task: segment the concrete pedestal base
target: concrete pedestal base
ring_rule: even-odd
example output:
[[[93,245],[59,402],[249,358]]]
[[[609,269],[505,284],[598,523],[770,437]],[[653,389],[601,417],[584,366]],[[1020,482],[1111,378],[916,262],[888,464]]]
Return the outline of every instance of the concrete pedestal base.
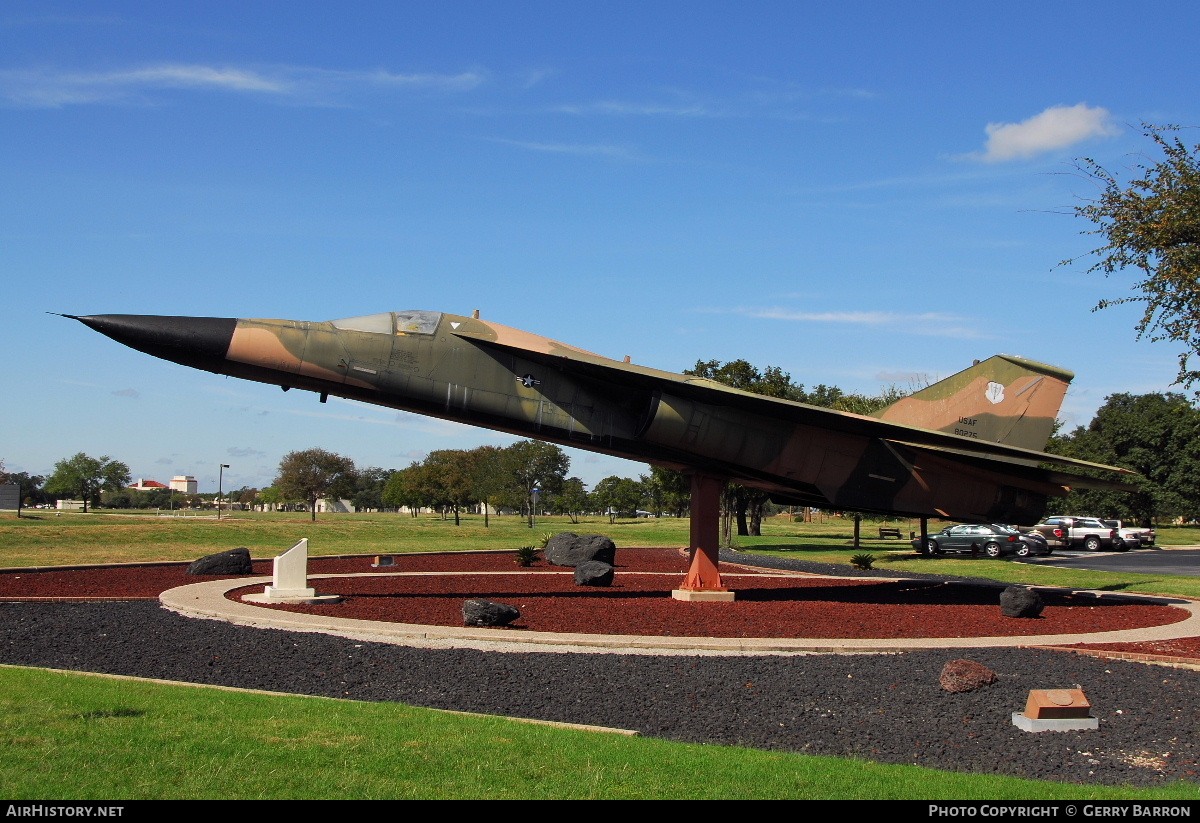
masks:
[[[286,599],[309,598],[317,596],[314,588],[307,587],[292,588],[269,585],[264,588],[263,595],[269,599],[275,600]]]
[[[732,591],[698,590],[677,589],[672,591],[672,598],[677,600],[699,602],[731,602],[735,601],[736,593]]]
[[[1027,732],[1095,730],[1099,728],[1098,718],[1091,717],[1069,718],[1032,718],[1015,711],[1012,715],[1012,721],[1015,726]]]
[[[341,602],[342,598],[337,595],[317,595],[314,589],[300,590],[278,590],[272,591],[273,587],[268,586],[263,594],[251,594],[242,596],[242,601],[267,604],[278,603],[308,604],[333,603]]]

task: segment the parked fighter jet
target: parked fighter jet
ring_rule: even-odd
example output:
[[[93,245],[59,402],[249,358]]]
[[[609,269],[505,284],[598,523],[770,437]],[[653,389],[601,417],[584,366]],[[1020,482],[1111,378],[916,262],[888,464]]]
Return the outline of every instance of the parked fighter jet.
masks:
[[[779,503],[983,522],[1023,522],[1042,515],[1047,497],[1065,495],[1071,486],[1118,486],[1122,484],[1041,468],[1044,463],[1073,468],[1127,471],[1043,453],[1072,373],[1039,363],[1000,354],[912,395],[869,417],[749,393],[709,380],[612,360],[576,347],[477,318],[429,311],[398,311],[324,322],[122,315],[69,316],[118,341],[154,356],[211,372],[292,388],[344,397],[687,471],[693,474],[693,546],[712,561],[712,569],[688,577],[701,588],[714,588],[717,496],[720,481],[729,480],[765,490]]]

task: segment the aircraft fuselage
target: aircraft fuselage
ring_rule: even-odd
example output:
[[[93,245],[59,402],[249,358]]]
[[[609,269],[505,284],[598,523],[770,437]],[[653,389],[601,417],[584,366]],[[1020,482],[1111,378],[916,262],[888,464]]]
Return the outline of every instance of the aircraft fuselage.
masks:
[[[1017,522],[1040,515],[1048,495],[1062,495],[1067,489],[1035,470],[1036,459],[1012,460],[999,465],[991,457],[1014,450],[949,433],[964,430],[963,416],[956,413],[942,433],[750,394],[709,381],[617,361],[543,337],[474,318],[435,312],[409,311],[324,322],[107,315],[77,318],[100,332],[149,354],[216,373],[356,400],[631,459],[722,477],[766,490],[780,501],[813,506],[984,521]]]

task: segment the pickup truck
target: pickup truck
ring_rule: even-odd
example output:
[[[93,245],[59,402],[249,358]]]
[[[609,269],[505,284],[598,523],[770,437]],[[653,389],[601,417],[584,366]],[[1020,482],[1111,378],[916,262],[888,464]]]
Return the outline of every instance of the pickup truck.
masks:
[[[1154,546],[1157,532],[1152,528],[1137,527],[1119,520],[1105,519],[1101,523],[1115,529],[1128,548],[1138,548],[1144,546]]]
[[[1046,518],[1039,524],[1029,529],[1040,534],[1054,547],[1081,547],[1091,551],[1097,551],[1102,549],[1124,551],[1129,548],[1114,528],[1095,518],[1072,516],[1057,516]]]

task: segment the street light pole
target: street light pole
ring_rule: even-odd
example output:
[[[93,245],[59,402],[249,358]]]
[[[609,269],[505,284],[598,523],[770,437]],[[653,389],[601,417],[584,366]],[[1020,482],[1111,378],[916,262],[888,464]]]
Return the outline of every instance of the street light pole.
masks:
[[[217,503],[217,519],[221,520],[221,503],[223,483],[223,469],[231,466],[228,464],[219,464],[219,483]]]

